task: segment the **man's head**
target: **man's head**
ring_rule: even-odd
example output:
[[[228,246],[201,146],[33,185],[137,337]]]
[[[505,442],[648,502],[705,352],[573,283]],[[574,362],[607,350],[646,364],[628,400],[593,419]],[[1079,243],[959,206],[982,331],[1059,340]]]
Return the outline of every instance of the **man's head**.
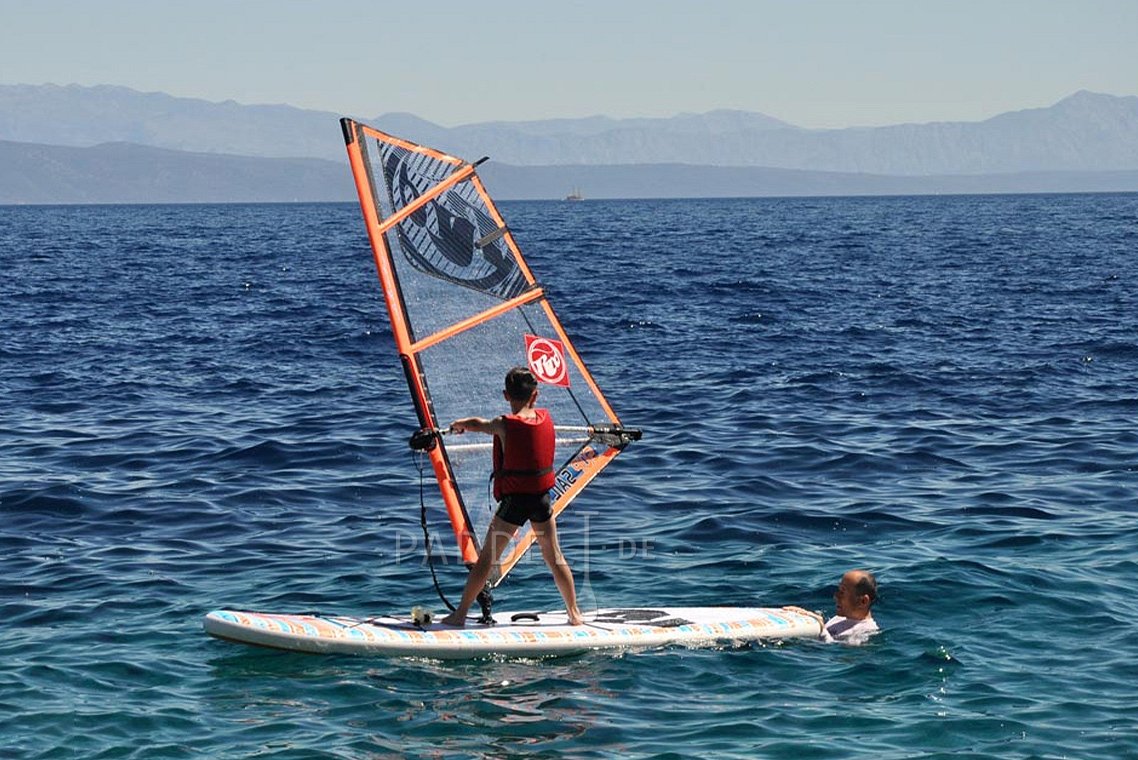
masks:
[[[834,596],[838,615],[854,619],[862,619],[868,615],[877,595],[877,585],[873,574],[867,571],[855,569],[845,573]]]
[[[527,404],[534,395],[538,387],[538,382],[529,369],[520,366],[510,369],[506,375],[504,391],[506,396],[509,400]]]

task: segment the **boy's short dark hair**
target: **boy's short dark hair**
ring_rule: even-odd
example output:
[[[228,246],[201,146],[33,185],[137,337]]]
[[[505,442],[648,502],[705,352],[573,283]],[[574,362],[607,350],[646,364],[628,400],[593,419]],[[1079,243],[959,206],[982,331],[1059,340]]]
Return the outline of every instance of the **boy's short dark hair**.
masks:
[[[514,400],[523,402],[528,401],[538,387],[538,382],[528,368],[518,366],[511,369],[507,372],[505,379],[505,390],[508,397]]]

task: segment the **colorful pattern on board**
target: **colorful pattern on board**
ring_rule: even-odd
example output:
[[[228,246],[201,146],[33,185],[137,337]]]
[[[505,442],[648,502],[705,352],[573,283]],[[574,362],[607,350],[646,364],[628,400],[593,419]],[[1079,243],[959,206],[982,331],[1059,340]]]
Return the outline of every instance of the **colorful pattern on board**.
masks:
[[[716,608],[669,610],[598,610],[588,625],[502,625],[494,627],[422,629],[405,620],[390,618],[357,619],[351,617],[278,614],[224,610],[213,611],[206,618],[207,631],[212,620],[226,624],[223,630],[210,630],[213,635],[249,643],[303,651],[321,651],[325,645],[342,644],[333,651],[349,651],[412,654],[431,656],[433,651],[453,653],[460,650],[487,654],[497,651],[569,652],[573,649],[632,647],[817,635],[816,623],[800,613],[774,608],[738,609],[745,617],[711,622],[685,619],[701,616]]]

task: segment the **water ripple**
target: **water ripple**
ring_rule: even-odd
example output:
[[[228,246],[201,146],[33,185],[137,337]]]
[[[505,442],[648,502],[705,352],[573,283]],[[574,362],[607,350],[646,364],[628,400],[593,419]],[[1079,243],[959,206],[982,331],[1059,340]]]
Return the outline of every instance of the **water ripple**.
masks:
[[[8,624],[0,646],[0,754],[17,757],[361,756],[528,757],[792,757],[849,753],[850,742],[872,757],[1124,757],[1138,754],[1130,684],[1136,680],[1137,494],[1138,280],[1130,275],[1138,197],[1076,196],[602,202],[505,204],[506,217],[615,409],[646,433],[559,522],[584,605],[796,603],[829,611],[840,571],[862,565],[879,573],[881,637],[857,650],[796,642],[522,661],[449,663],[293,656],[226,645],[201,635],[200,614],[217,606],[370,613],[440,605],[424,564],[417,473],[403,442],[414,424],[356,206],[0,207],[0,405],[0,615]],[[560,604],[541,560],[524,563],[499,590],[500,606],[536,608]],[[439,579],[453,597],[466,571],[439,547]],[[449,541],[449,526],[432,510],[432,534]]]

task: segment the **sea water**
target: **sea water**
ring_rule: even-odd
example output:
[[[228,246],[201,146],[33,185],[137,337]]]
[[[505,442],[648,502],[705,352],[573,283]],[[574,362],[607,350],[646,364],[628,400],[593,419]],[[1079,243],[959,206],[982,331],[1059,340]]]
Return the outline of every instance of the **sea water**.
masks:
[[[867,567],[880,579],[879,637],[860,649],[807,641],[482,662],[304,656],[225,644],[201,633],[201,616],[217,607],[366,614],[441,608],[424,562],[417,463],[405,443],[415,424],[357,206],[351,205],[0,207],[0,756],[22,758],[359,757],[867,757],[1138,758],[1138,261],[1138,195],[1020,196],[502,203],[504,214],[582,354],[622,419],[645,433],[558,522],[584,606],[802,605],[832,613],[832,591],[844,569]],[[542,563],[524,561],[497,592],[501,609],[555,608],[560,600]],[[440,550],[439,582],[457,597],[465,571]],[[448,540],[428,484],[432,531]]]

